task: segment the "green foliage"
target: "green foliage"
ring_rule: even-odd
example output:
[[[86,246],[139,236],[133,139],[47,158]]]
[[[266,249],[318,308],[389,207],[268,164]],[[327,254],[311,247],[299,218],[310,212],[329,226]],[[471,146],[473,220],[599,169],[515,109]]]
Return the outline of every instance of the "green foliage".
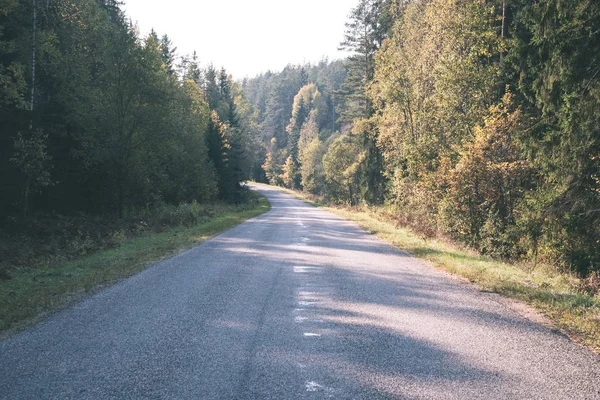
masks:
[[[442,205],[444,207],[441,217],[444,230],[464,242],[486,254],[502,257],[518,257],[524,250],[518,246],[520,237],[516,228],[517,208],[523,199],[525,188],[529,186],[531,171],[523,158],[516,139],[523,128],[520,110],[511,111],[512,96],[509,91],[498,106],[492,106],[483,127],[475,127],[473,141],[465,144],[458,162],[448,175],[448,189]]]
[[[379,135],[378,129],[374,121],[376,120],[372,119],[359,119],[355,120],[351,134],[356,137],[361,146],[364,156],[361,160],[361,168],[355,171],[359,174],[356,178],[360,181],[361,193],[361,199],[370,204],[379,204],[383,202],[385,187],[384,166],[384,162],[381,151],[377,146],[377,139]]]
[[[335,109],[335,101],[333,93],[339,89],[347,75],[342,61],[328,62],[324,60],[317,65],[289,66],[279,73],[268,72],[253,79],[245,80],[242,84],[245,96],[256,112],[253,117],[257,128],[255,132],[259,146],[262,150],[263,158],[254,160],[251,170],[264,172],[264,180],[274,184],[282,184],[281,175],[283,166],[290,154],[300,169],[300,154],[303,148],[311,139],[307,141],[307,137],[317,134],[324,140],[339,127],[336,122],[339,116]],[[298,188],[302,182],[297,181]],[[254,175],[261,177],[260,172]]]
[[[19,132],[14,142],[14,154],[11,160],[18,168],[23,175],[24,179],[23,188],[23,201],[22,210],[23,217],[27,217],[29,206],[29,198],[31,193],[53,184],[50,173],[52,157],[47,153],[47,142],[48,136],[40,130],[36,130],[27,139]]]
[[[52,184],[50,172],[52,158],[47,153],[47,144],[48,135],[43,133],[41,130],[36,130],[31,134],[29,138],[25,138],[19,132],[14,142],[14,155],[11,159],[23,173],[26,181],[30,181],[30,185],[34,187],[44,187]]]
[[[267,181],[274,184],[303,189],[315,194],[322,194],[343,202],[356,203],[364,201],[375,203],[382,202],[384,193],[383,159],[376,144],[378,131],[373,123],[358,123],[349,141],[360,156],[353,168],[342,168],[346,176],[339,180],[330,173],[329,180],[325,179],[324,154],[329,154],[331,170],[338,168],[332,154],[343,155],[338,151],[339,143],[329,152],[330,148],[340,128],[348,134],[355,122],[340,117],[340,112],[345,113],[354,107],[356,101],[360,102],[361,115],[369,114],[364,106],[369,101],[365,94],[366,85],[373,75],[374,64],[373,57],[387,35],[391,21],[392,3],[387,1],[360,1],[347,26],[347,33],[342,47],[356,53],[347,64],[341,61],[329,63],[325,59],[317,65],[288,66],[280,73],[267,73],[254,79],[244,81],[242,85],[247,97],[256,109],[256,120],[262,128],[259,132],[265,156],[264,161],[260,165]],[[359,78],[353,85],[352,79]],[[364,54],[368,59],[364,63]]]
[[[2,0],[0,6],[0,153],[0,220],[11,219],[18,209],[26,210],[30,202],[32,212],[51,212],[70,214],[76,211],[124,216],[130,208],[150,207],[168,204],[213,202],[217,197],[235,202],[243,201],[246,196],[239,183],[250,175],[251,165],[261,150],[251,138],[247,124],[253,111],[239,87],[224,70],[200,69],[196,56],[186,57],[185,68],[179,68],[175,48],[167,34],[161,37],[154,31],[142,39],[135,28],[129,24],[117,1],[63,0],[56,2],[21,2]],[[208,150],[216,136],[218,151]],[[217,124],[211,118],[211,110],[219,116]],[[238,115],[237,106],[245,107],[243,116]],[[19,137],[19,132],[33,132]],[[43,139],[36,132],[44,132]]]
[[[361,0],[357,6],[353,9],[346,24],[346,32],[340,48],[352,52],[346,63],[348,74],[340,90],[337,94],[340,101],[338,107],[340,114],[340,120],[347,128],[353,130],[353,134],[361,136],[364,155],[360,172],[363,176],[357,177],[361,182],[361,198],[367,202],[373,204],[382,202],[384,193],[383,159],[380,150],[376,144],[379,131],[372,125],[364,122],[374,114],[372,100],[368,95],[367,89],[374,77],[375,65],[375,54],[382,45],[389,32],[391,25],[392,2],[388,0]]]
[[[296,163],[293,159],[291,155],[286,159],[286,161],[282,168],[282,172],[281,179],[284,186],[291,189],[295,189],[299,187],[300,173],[299,175],[298,167]]]
[[[599,166],[598,59],[600,40],[597,29],[600,7],[593,2],[579,1],[569,4],[553,0],[508,4],[491,1],[434,0],[429,2],[398,3],[392,14],[394,21],[390,36],[376,53],[374,78],[366,91],[373,103],[377,145],[385,160],[384,171],[389,180],[388,202],[393,205],[400,220],[427,236],[438,234],[448,235],[484,253],[499,257],[529,257],[554,262],[583,274],[597,269],[599,264],[600,222],[598,187]]]
[[[389,182],[388,201],[396,210],[399,220],[426,236],[432,236],[438,233],[451,233],[461,240],[478,243],[490,206],[484,206],[485,212],[478,209],[485,200],[474,200],[468,205],[464,200],[479,196],[471,192],[479,189],[464,182],[457,185],[453,178],[458,163],[474,162],[468,148],[493,103],[498,83],[499,67],[498,62],[504,46],[497,33],[495,9],[485,1],[434,0],[430,2],[408,3],[396,8],[391,36],[375,55],[376,65],[373,80],[367,90],[376,112],[366,132],[377,132],[364,136],[374,138],[384,160],[382,168]],[[492,231],[501,229],[489,222],[485,228]],[[464,210],[463,214],[454,212],[453,207]],[[472,218],[472,214],[478,215],[480,219]],[[465,172],[474,172],[465,167]]]
[[[0,106],[7,106],[15,105],[21,108],[26,107],[23,99],[23,95],[25,88],[24,70],[22,65],[18,63],[12,63],[8,66],[0,65],[0,87],[2,90],[0,93]]]
[[[511,9],[515,22],[511,28],[512,42],[507,56],[506,77],[517,89],[524,111],[531,119],[530,128],[519,138],[528,162],[536,171],[535,189],[529,195],[524,209],[523,224],[541,256],[559,261],[565,266],[584,274],[600,267],[600,200],[598,186],[600,143],[600,80],[600,36],[597,29],[600,24],[600,6],[597,2],[581,1],[564,2],[553,0],[534,2],[516,2]]]
[[[279,165],[278,157],[276,155],[273,150],[267,152],[266,158],[263,164],[262,163],[262,168],[265,172],[266,177],[269,183],[275,185],[282,185],[281,177],[281,173]]]
[[[357,205],[360,201],[361,188],[359,178],[361,169],[366,156],[358,137],[346,135],[341,135],[333,141],[323,159],[323,164],[325,176],[328,186],[328,192],[330,196],[339,201],[352,205]]]
[[[238,104],[246,108],[245,113],[252,113],[242,94],[238,85],[234,83],[223,68],[218,75],[211,65],[206,71],[206,95],[210,109],[213,110],[206,139],[210,157],[216,168],[218,177],[219,195],[224,200],[237,203],[242,200],[242,191],[240,183],[248,178],[252,169],[252,157],[248,154],[257,150],[252,143],[247,126],[243,125],[241,121],[248,121],[248,114],[240,116],[237,109]]]
[[[13,59],[17,51],[15,38],[6,38],[6,29],[10,22],[9,20],[18,9],[18,0],[1,0],[0,3],[0,110],[7,106],[13,106],[19,108],[25,108],[24,98],[26,87],[24,66],[20,61]]]
[[[301,183],[304,190],[313,194],[321,194],[326,192],[325,173],[323,163],[323,159],[326,149],[324,144],[320,141],[318,137],[315,137],[306,145],[302,147],[302,151],[300,155],[300,167]]]
[[[346,24],[344,39],[339,48],[354,53],[347,59],[346,66],[348,73],[339,93],[341,101],[339,107],[342,121],[350,124],[353,120],[368,117],[372,114],[371,101],[365,93],[366,87],[373,77],[375,67],[374,58],[375,53],[382,44],[388,33],[391,21],[390,16],[391,1],[387,0],[360,0],[358,5],[353,9]]]

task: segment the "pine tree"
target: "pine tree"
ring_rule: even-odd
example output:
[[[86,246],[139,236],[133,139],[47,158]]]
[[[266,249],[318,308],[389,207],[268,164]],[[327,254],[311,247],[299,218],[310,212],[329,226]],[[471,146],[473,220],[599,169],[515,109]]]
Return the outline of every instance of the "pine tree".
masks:
[[[175,61],[177,48],[173,46],[173,45],[169,37],[165,34],[160,40],[160,44],[162,59],[166,69],[169,75],[173,76],[175,73]]]
[[[202,76],[199,65],[198,58],[196,51],[194,51],[191,57],[188,61],[185,70],[185,78],[194,81],[200,88],[204,87],[202,80]]]
[[[373,107],[370,99],[366,93],[367,86],[373,79],[375,67],[374,55],[381,46],[389,31],[391,22],[390,15],[391,1],[381,0],[361,0],[358,6],[353,9],[350,16],[350,21],[346,23],[345,39],[341,44],[340,49],[350,51],[354,53],[348,58],[346,66],[348,74],[341,89],[337,94],[340,101],[338,108],[340,113],[340,122],[350,125],[360,123],[360,127],[373,126],[360,121],[369,118],[373,115]],[[379,203],[383,201],[384,191],[383,158],[377,146],[377,130],[352,129],[354,133],[359,135],[363,148],[363,167],[355,170],[363,177],[356,177],[364,183],[362,194],[365,200],[370,203]]]
[[[600,191],[599,187],[600,165],[600,68],[600,3],[593,1],[577,0],[566,2],[555,0],[543,0],[536,2],[518,1],[509,8],[515,20],[510,31],[514,44],[506,57],[508,78],[518,89],[524,112],[532,121],[530,129],[520,138],[530,164],[536,168],[539,181],[528,202],[525,224],[534,240],[534,245],[549,254],[563,254],[562,262],[583,275],[599,268],[600,254],[597,250],[600,242]]]
[[[367,84],[372,80],[375,66],[374,55],[381,46],[390,28],[391,21],[389,17],[390,7],[390,2],[386,0],[361,0],[358,6],[353,9],[350,15],[350,19],[346,24],[346,29],[344,40],[340,45],[340,49],[353,53],[348,58],[346,64],[348,74],[341,90],[337,93],[340,101],[339,106],[341,122],[349,123],[358,118],[368,118],[372,113],[372,107],[370,101],[365,92]]]

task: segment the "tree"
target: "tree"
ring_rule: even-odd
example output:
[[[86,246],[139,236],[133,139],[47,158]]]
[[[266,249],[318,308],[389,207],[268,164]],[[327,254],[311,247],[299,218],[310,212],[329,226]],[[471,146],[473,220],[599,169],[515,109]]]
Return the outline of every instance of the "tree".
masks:
[[[506,77],[518,90],[516,94],[523,105],[523,112],[532,121],[528,130],[519,138],[530,165],[536,169],[538,179],[536,188],[528,202],[526,217],[528,229],[537,239],[540,250],[544,256],[556,259],[583,275],[599,268],[600,254],[597,250],[600,239],[600,199],[598,195],[598,184],[600,144],[600,66],[600,36],[597,28],[600,24],[600,3],[580,0],[568,2],[544,0],[536,2],[517,1],[508,8],[514,20],[508,30],[514,43],[506,57]]]
[[[28,1],[0,0],[0,156],[0,219],[18,213],[33,214],[36,210],[55,213],[90,212],[126,216],[128,209],[189,201],[214,201],[217,197],[217,171],[206,146],[211,117],[208,102],[224,116],[216,128],[225,154],[221,154],[225,167],[220,172],[236,200],[241,198],[235,190],[249,169],[246,152],[253,148],[236,110],[235,85],[224,71],[214,71],[209,83],[204,81],[196,55],[184,62],[185,69],[175,72],[176,49],[167,35],[160,36],[154,31],[144,38],[140,37],[137,28],[128,23],[118,0],[92,0]]]
[[[211,110],[220,110],[221,96],[220,89],[217,82],[217,72],[212,64],[207,67],[204,75],[205,81],[205,85],[204,90],[207,101]],[[223,115],[219,115],[220,119]]]
[[[145,80],[140,67],[142,63],[142,49],[136,46],[136,38],[132,29],[116,32],[111,41],[112,48],[107,57],[109,61],[105,65],[103,80],[108,84],[106,95],[103,99],[102,123],[99,127],[102,131],[97,131],[94,138],[100,142],[98,147],[102,152],[98,154],[102,163],[107,163],[112,169],[117,194],[116,205],[119,216],[123,217],[127,199],[129,184],[131,180],[130,169],[133,153],[136,149],[136,143],[143,143],[135,140],[138,129],[143,119]],[[157,45],[156,39],[151,35],[148,39],[148,49]],[[110,132],[109,136],[103,133]]]
[[[508,91],[500,103],[491,107],[484,125],[475,128],[473,141],[465,145],[459,161],[449,174],[448,181],[448,191],[445,201],[443,220],[448,225],[445,230],[484,253],[505,258],[519,256],[523,249],[516,245],[519,239],[518,233],[515,228],[518,210],[532,175],[531,171],[522,155],[517,140],[523,128],[521,109],[513,110],[513,95]]]
[[[196,83],[200,88],[206,86],[203,84],[201,72],[199,67],[198,58],[196,51],[194,51],[191,57],[187,62],[184,74],[184,79],[191,80]]]
[[[373,78],[375,67],[374,56],[388,34],[391,22],[390,15],[392,2],[383,0],[360,0],[359,5],[352,10],[349,21],[346,25],[345,39],[339,48],[354,53],[347,59],[347,66],[348,74],[341,89],[338,93],[340,97],[339,108],[341,122],[349,126],[359,121],[370,118],[373,113],[372,103],[366,92],[367,87]],[[372,130],[368,133],[361,128],[355,129],[360,132],[364,157],[364,166],[360,169],[364,175],[362,180],[366,186],[363,191],[364,199],[370,203],[380,203],[383,199],[384,193],[383,186],[384,176],[382,175],[383,167],[382,163],[383,159],[377,146],[377,130]],[[361,123],[361,127],[366,126]]]
[[[377,52],[374,77],[367,91],[373,103],[375,114],[363,131],[371,133],[383,158],[382,168],[389,183],[388,199],[396,208],[396,212],[418,229],[433,234],[439,230],[439,208],[447,190],[447,174],[458,161],[462,147],[472,139],[475,127],[483,123],[489,108],[503,91],[499,89],[500,59],[505,44],[498,31],[496,10],[486,1],[435,0],[430,2],[416,2],[408,4],[398,13],[389,38]]]
[[[211,113],[211,117],[208,128],[206,137],[206,141],[209,157],[214,165],[218,176],[217,182],[219,190],[220,197],[226,199],[230,199],[232,195],[231,190],[228,166],[228,151],[230,147],[226,135],[226,127],[220,119],[218,114],[214,109]]]
[[[280,169],[275,159],[273,151],[267,151],[264,163],[262,164],[262,168],[265,172],[266,177],[269,183],[273,185],[279,185],[281,176]]]
[[[365,155],[361,145],[355,136],[341,135],[333,141],[323,159],[323,164],[325,177],[329,186],[329,194],[334,200],[346,203],[353,206],[358,204],[360,200],[360,170],[364,161]]]
[[[30,195],[39,189],[53,184],[50,173],[51,163],[52,158],[48,155],[46,144],[48,136],[40,130],[35,130],[28,139],[19,133],[16,138],[14,144],[15,151],[11,161],[14,162],[24,176],[22,194],[22,217],[26,219],[29,209]]]
[[[302,150],[302,148],[307,142],[306,136],[308,133],[307,129],[315,129],[318,136],[318,127],[314,126],[319,113],[323,111],[322,97],[316,85],[312,83],[302,87],[294,98],[292,110],[292,116],[286,130],[288,134],[288,144],[287,149],[296,170],[298,169],[300,163],[299,158],[299,154]],[[295,174],[293,187],[300,187],[300,175]],[[311,128],[305,128],[308,122],[311,124]],[[305,137],[302,137],[303,132]]]
[[[300,176],[298,171],[298,167],[296,163],[293,159],[291,155],[286,159],[286,161],[282,168],[282,173],[281,178],[285,187],[292,189],[298,188],[298,183]]]
[[[15,48],[16,44],[14,39],[5,40],[4,36],[6,35],[5,31],[8,17],[12,16],[17,10],[18,4],[18,0],[3,0],[0,4],[0,108],[8,106],[15,106],[19,108],[24,108],[24,92],[26,87],[24,66],[19,61],[12,59],[16,52]]]
[[[390,1],[382,0],[360,0],[359,4],[351,12],[350,19],[346,24],[344,39],[340,45],[340,49],[354,53],[347,60],[346,66],[348,73],[340,92],[341,98],[340,106],[342,122],[349,123],[358,118],[369,117],[372,113],[371,103],[365,92],[368,83],[372,80],[375,66],[374,56],[386,37],[390,26]]]
[[[243,153],[240,162],[240,167],[243,172],[243,179],[251,179],[261,182],[265,182],[266,178],[264,172],[261,167],[261,164],[264,160],[265,150],[259,139],[261,132],[261,128],[257,120],[258,116],[258,111],[253,104],[248,101],[242,88],[238,83],[234,83],[232,87],[232,94],[239,127],[240,127],[240,136],[239,140],[243,147]]]
[[[248,179],[251,167],[251,158],[248,153],[253,150],[245,127],[241,125],[235,98],[240,96],[240,90],[227,73],[224,68],[218,72],[210,65],[206,72],[206,83],[205,94],[208,100],[209,106],[213,112],[212,125],[207,136],[207,142],[209,149],[209,154],[215,165],[219,176],[220,198],[237,203],[241,200],[242,188],[239,183]],[[238,98],[237,100],[241,105],[242,99]]]
[[[317,194],[321,194],[325,192],[325,174],[323,164],[323,158],[326,151],[324,144],[320,141],[318,137],[314,137],[307,145],[302,147],[302,151],[300,155],[300,167],[301,183],[304,190],[310,193]]]
[[[209,158],[205,139],[210,119],[210,112],[202,91],[193,80],[182,81],[181,90],[177,90],[171,102],[163,105],[168,109],[168,114],[161,117],[166,117],[164,131],[167,133],[160,142],[160,150],[156,151],[162,155],[159,168],[156,175],[149,180],[155,193],[160,193],[161,199],[168,203],[176,204],[183,201],[188,202],[196,201],[200,203],[214,201],[217,197],[218,192],[216,171],[213,164]]]
[[[385,189],[384,162],[383,157],[377,145],[378,129],[373,119],[355,120],[351,135],[356,137],[356,142],[360,145],[362,150],[361,167],[355,171],[361,175],[357,177],[360,183],[361,191],[360,189],[361,198],[370,204],[380,204],[384,201]]]
[[[160,48],[161,52],[162,60],[165,66],[166,71],[171,76],[175,74],[175,61],[177,48],[173,46],[173,45],[169,37],[165,33],[162,37],[160,41]]]

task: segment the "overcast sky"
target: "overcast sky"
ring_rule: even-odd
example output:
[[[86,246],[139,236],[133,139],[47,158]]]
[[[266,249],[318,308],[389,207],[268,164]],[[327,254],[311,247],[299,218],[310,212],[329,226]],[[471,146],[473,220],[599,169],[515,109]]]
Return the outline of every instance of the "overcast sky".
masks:
[[[279,71],[289,63],[317,62],[325,56],[331,60],[345,57],[344,53],[338,51],[337,47],[343,38],[344,24],[348,15],[359,0],[169,0],[125,0],[125,13],[137,23],[143,36],[153,27],[159,35],[168,34],[181,55],[197,51],[202,66],[212,62],[218,69],[222,66],[238,80],[246,76],[252,77],[267,70]]]

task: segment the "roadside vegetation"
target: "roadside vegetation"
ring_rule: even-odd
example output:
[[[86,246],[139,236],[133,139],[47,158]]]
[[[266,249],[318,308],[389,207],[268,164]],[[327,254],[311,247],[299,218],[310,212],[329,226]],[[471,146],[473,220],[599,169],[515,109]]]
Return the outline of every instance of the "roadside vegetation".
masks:
[[[600,278],[595,274],[583,279],[567,269],[562,270],[555,265],[528,261],[508,262],[481,255],[477,251],[443,238],[428,238],[400,224],[395,213],[385,207],[340,205],[319,197],[302,192],[288,190],[291,194],[313,205],[334,213],[344,218],[355,222],[364,229],[402,250],[406,251],[414,256],[428,261],[434,266],[456,276],[464,278],[477,286],[479,290],[498,294],[525,302],[548,318],[551,323],[575,341],[588,347],[600,354]]]
[[[70,217],[29,219],[29,224],[35,224],[35,236],[30,234],[32,227],[17,226],[10,235],[3,233],[0,237],[0,270],[2,274],[0,281],[0,331],[22,327],[36,320],[35,318],[56,310],[105,286],[132,275],[168,257],[179,253],[268,210],[270,205],[267,199],[254,192],[249,192],[247,201],[238,205],[219,203],[201,205],[197,203],[185,204],[135,212],[120,220],[107,221],[96,217]]]
[[[557,265],[558,269],[593,279],[600,271],[600,35],[596,27],[600,25],[600,3],[585,0],[561,1],[442,0],[422,1],[386,0],[360,0],[350,15],[341,47],[353,53],[345,62],[345,77],[333,63],[320,65],[318,69],[287,68],[279,74],[266,74],[243,83],[247,99],[257,107],[257,121],[263,128],[263,142],[267,152],[263,168],[269,183],[322,196],[338,204],[385,206],[399,223],[427,237],[446,237],[493,258]]]
[[[264,181],[315,196],[388,240],[449,271],[460,275],[489,290],[527,301],[551,317],[555,324],[594,348],[599,349],[600,233],[600,66],[600,3],[583,0],[565,1],[443,0],[419,1],[394,0],[359,0],[349,16],[341,47],[352,53],[344,62],[342,71],[335,63],[322,63],[315,68],[289,67],[276,74],[268,73],[242,83],[247,99],[257,108],[256,123],[263,128],[261,140],[265,150]]]
[[[252,110],[237,82],[222,68],[199,65],[198,54],[178,55],[170,38],[153,30],[143,37],[124,12],[122,1],[110,0],[16,1],[0,1],[0,331],[18,325],[23,321],[52,310],[85,293],[129,275],[162,258],[174,254],[265,210],[265,200],[259,200],[239,183],[252,177],[257,151],[254,131],[248,117]]]

